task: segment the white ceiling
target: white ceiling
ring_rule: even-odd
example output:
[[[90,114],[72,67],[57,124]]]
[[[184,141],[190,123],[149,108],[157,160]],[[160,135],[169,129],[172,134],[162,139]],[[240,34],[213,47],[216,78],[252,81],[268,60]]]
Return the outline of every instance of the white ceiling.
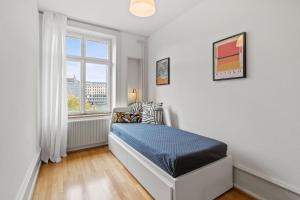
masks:
[[[171,21],[176,17],[180,15],[202,0],[156,0],[156,13],[154,16],[147,18],[139,18],[130,14],[128,10],[130,0],[38,0],[39,4],[39,9],[44,10],[50,10],[66,14],[69,17],[80,20],[125,31],[147,36],[154,32]]]

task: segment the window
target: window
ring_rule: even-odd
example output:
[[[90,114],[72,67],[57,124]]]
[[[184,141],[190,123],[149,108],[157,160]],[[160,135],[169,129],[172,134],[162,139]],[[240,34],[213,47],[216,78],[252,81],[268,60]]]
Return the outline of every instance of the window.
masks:
[[[68,109],[69,115],[95,114],[102,113],[106,113],[110,112],[110,94],[111,60],[111,40],[98,37],[94,37],[77,33],[68,33],[66,37],[66,46],[65,50],[66,58],[66,73],[68,96]]]

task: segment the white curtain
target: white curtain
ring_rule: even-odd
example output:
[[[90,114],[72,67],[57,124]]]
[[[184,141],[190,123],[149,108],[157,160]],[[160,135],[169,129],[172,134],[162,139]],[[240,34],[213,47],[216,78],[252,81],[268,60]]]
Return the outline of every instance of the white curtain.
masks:
[[[48,12],[44,12],[43,16],[42,33],[42,56],[41,85],[41,129],[42,127],[41,144],[42,152],[41,157],[42,161],[46,163],[50,160],[53,162],[60,162],[62,157],[66,156],[67,140],[67,119],[68,121],[66,90],[67,92],[65,75],[66,71],[64,61],[65,63],[65,55],[64,51],[67,20],[66,16],[56,13]]]

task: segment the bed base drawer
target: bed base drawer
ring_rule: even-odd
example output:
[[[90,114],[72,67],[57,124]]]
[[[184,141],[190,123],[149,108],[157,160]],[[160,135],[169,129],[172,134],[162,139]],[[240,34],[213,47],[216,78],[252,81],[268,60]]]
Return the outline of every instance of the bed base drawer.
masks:
[[[129,146],[123,143],[115,136],[109,136],[109,147],[112,152],[122,163],[141,184],[156,200],[173,200],[172,196],[173,192],[172,190],[172,186],[161,179],[150,169],[146,166],[148,165],[141,160],[138,155],[132,153],[133,149]]]

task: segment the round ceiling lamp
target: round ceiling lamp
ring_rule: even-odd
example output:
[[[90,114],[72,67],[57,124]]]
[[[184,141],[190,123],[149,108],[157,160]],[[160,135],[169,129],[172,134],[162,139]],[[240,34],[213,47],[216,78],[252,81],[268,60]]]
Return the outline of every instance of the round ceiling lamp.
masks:
[[[155,0],[131,0],[130,2],[130,6],[129,11],[134,15],[140,17],[148,17],[153,16],[156,10],[155,4]]]

